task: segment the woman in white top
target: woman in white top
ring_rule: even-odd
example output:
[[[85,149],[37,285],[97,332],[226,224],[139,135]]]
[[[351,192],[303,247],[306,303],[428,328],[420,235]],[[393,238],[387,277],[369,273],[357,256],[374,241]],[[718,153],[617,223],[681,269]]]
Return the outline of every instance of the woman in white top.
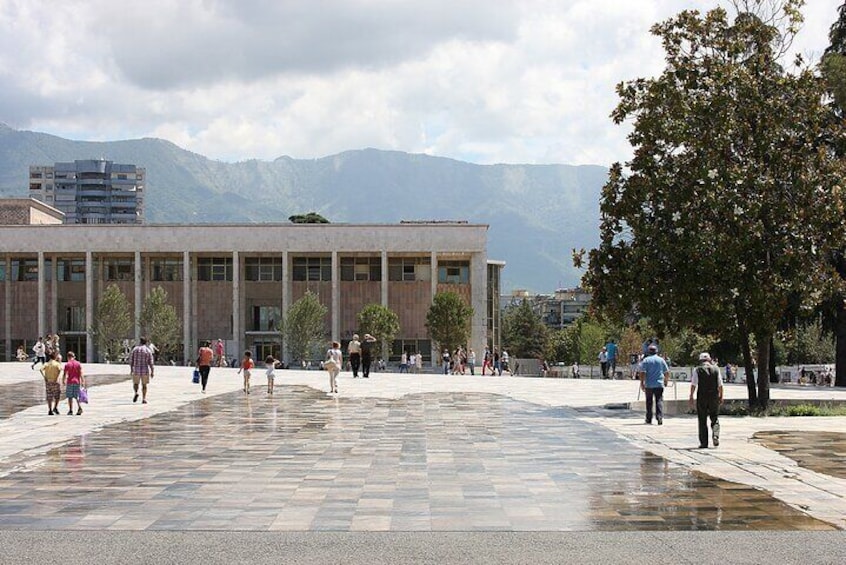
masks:
[[[343,364],[343,358],[339,343],[334,341],[331,343],[331,347],[327,352],[327,359],[324,365],[329,374],[330,393],[338,393],[337,382],[337,377]]]

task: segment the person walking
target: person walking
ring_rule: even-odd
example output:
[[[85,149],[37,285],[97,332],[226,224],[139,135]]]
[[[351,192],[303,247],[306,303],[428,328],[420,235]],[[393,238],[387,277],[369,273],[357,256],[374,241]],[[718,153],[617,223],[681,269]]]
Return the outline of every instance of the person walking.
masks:
[[[333,341],[330,347],[327,351],[327,359],[323,366],[327,369],[329,375],[330,393],[338,393],[337,378],[343,363],[342,353],[340,347],[340,343]]]
[[[267,394],[272,395],[274,391],[275,371],[276,366],[278,362],[272,355],[268,355],[265,360],[266,373],[267,381]]]
[[[442,353],[442,369],[444,375],[448,375],[450,368],[450,355],[449,350],[445,348]]]
[[[210,344],[207,340],[198,350],[196,366],[200,373],[201,379],[202,392],[205,393],[208,381],[211,366],[214,357],[214,353],[210,347]]]
[[[500,368],[499,375],[501,375],[503,371],[508,371],[509,375],[513,376],[513,371],[510,366],[510,357],[507,350],[503,349],[500,362]]]
[[[361,356],[362,378],[369,378],[372,362],[372,358],[373,348],[376,341],[375,337],[368,333],[365,333],[364,340],[361,344]]]
[[[404,372],[408,373],[408,355],[406,351],[402,351],[399,367],[399,374]]]
[[[699,355],[700,364],[695,370],[691,379],[689,406],[694,407],[694,396],[696,392],[696,399],[695,403],[698,421],[699,448],[708,448],[709,444],[707,421],[710,417],[712,438],[714,447],[719,446],[720,426],[718,419],[719,407],[723,399],[723,381],[718,366],[712,362],[709,353],[704,352]]]
[[[45,365],[41,367],[40,371],[44,379],[45,387],[46,400],[48,407],[48,415],[59,415],[58,406],[61,396],[61,386],[59,382],[59,378],[62,371],[62,366],[56,359],[55,355],[52,355]]]
[[[493,354],[493,362],[492,375],[497,374],[501,377],[502,369],[500,363],[500,356],[498,348],[494,347]]]
[[[250,394],[250,382],[251,372],[255,365],[249,350],[245,350],[238,373],[243,373],[243,390],[245,394]]]
[[[476,356],[475,351],[471,348],[467,356],[467,366],[470,370],[471,376],[475,376]]]
[[[607,379],[608,375],[608,362],[607,347],[602,347],[602,348],[598,356],[599,364],[600,362],[601,376],[603,379]]]
[[[147,404],[146,399],[149,381],[154,375],[154,360],[152,354],[147,346],[147,341],[145,337],[141,337],[138,345],[133,348],[129,356],[129,362],[133,383],[134,394],[133,399],[133,403],[137,402],[139,395],[139,385],[141,385],[142,404]]]
[[[485,346],[483,357],[483,361],[481,375],[485,377],[485,372],[488,367],[493,375],[493,370],[491,358],[491,353],[489,347]]]
[[[35,365],[42,362],[42,367],[46,362],[46,346],[44,342],[43,337],[39,337],[37,341],[32,348],[34,355],[34,360],[30,370],[34,370]]]
[[[70,351],[67,353],[68,359],[64,367],[62,379],[66,389],[66,397],[68,401],[69,408],[68,415],[73,415],[73,400],[77,399],[77,408],[76,415],[81,415],[83,411],[79,400],[81,387],[85,386],[85,381],[82,367],[75,357],[74,352]]]
[[[646,424],[652,424],[653,411],[659,425],[663,425],[663,396],[664,388],[669,384],[669,368],[663,358],[658,355],[658,348],[656,344],[652,343],[647,346],[647,355],[641,361],[638,374],[641,382],[640,386],[646,396]]]
[[[358,334],[353,334],[352,339],[348,344],[347,351],[348,349],[348,356],[351,368],[353,374],[353,378],[358,378],[358,374],[362,359],[361,356],[362,349]]]
[[[216,365],[218,367],[224,366],[225,354],[225,346],[223,340],[219,338],[214,346],[214,353]]]
[[[608,368],[610,371],[610,378],[613,379],[616,377],[616,371],[618,347],[614,339],[610,339],[605,347],[606,349]]]

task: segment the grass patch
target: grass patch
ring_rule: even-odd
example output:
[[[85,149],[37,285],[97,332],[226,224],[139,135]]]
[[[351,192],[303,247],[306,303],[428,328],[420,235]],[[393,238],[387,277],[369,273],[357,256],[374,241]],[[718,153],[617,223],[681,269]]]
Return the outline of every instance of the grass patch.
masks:
[[[771,416],[777,417],[804,416],[846,416],[846,405],[840,404],[835,405],[831,404],[806,404],[784,405],[775,403],[771,403],[767,410],[754,409],[750,410],[747,404],[735,402],[723,404],[720,409],[720,415],[731,416],[756,416],[760,417]]]

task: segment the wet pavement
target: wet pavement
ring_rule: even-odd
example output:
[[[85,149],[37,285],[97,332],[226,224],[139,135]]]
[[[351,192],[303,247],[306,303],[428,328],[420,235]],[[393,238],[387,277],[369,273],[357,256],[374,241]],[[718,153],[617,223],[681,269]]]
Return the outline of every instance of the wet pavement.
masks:
[[[270,398],[256,383],[250,395],[228,390],[204,397],[189,389],[185,401],[169,410],[86,429],[85,417],[60,416],[52,426],[80,426],[80,435],[42,451],[22,450],[0,459],[0,529],[29,530],[83,529],[104,530],[454,531],[829,530],[835,527],[774,498],[767,490],[718,478],[659,454],[661,449],[646,448],[612,427],[630,424],[615,414],[614,425],[601,425],[570,406],[548,406],[485,391],[445,390],[396,394],[384,390],[408,381],[374,379],[369,383],[342,380],[340,397],[316,389],[324,380],[320,374],[296,377],[310,386],[289,381]],[[146,410],[125,400],[113,410]],[[671,422],[649,428],[649,433],[670,432]],[[468,381],[433,381],[432,390]],[[151,389],[151,403],[164,396],[165,387]],[[521,379],[502,379],[511,387],[522,387]],[[126,384],[115,390],[125,398]],[[630,411],[631,421],[643,419]],[[100,402],[112,402],[106,393]]]
[[[820,431],[812,433],[804,433],[792,431],[774,431],[770,432],[760,432],[754,435],[754,439],[763,445],[795,461],[801,466],[829,476],[846,479],[846,431],[840,432],[830,432]]]
[[[34,374],[33,380],[4,385],[0,385],[0,419],[8,418],[12,415],[27,409],[40,403],[46,413],[46,400],[44,383],[37,369]],[[131,380],[131,376],[127,375],[100,375],[86,379],[87,388],[93,389],[97,387]],[[64,387],[61,392],[64,396]]]

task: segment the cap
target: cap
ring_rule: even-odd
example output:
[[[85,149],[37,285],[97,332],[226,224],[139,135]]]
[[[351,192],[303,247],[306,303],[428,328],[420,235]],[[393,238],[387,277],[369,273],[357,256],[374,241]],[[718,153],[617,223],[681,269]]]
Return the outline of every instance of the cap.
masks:
[[[709,353],[705,352],[699,354],[699,361],[702,362],[706,362],[711,360]]]

